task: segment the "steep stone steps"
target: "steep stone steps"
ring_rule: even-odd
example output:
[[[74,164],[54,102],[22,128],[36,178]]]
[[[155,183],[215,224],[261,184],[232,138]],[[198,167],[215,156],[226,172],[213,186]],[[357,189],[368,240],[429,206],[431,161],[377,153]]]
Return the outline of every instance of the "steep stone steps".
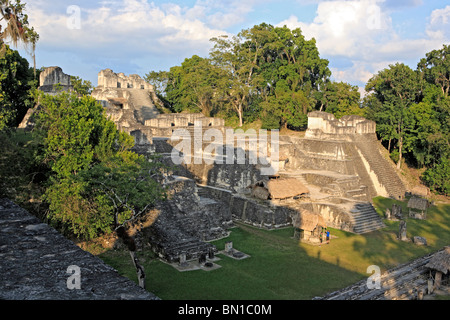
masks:
[[[127,89],[130,93],[130,101],[135,111],[134,112],[135,117],[141,124],[145,124],[145,120],[151,119],[156,117],[160,113],[151,100],[149,91],[145,90],[137,89]]]
[[[154,137],[152,140],[152,142],[155,148],[155,152],[161,154],[165,154],[163,153],[169,154],[171,153],[173,148],[172,145],[169,144],[170,140],[163,138],[164,139],[159,139]]]
[[[378,140],[370,143],[366,142],[356,142],[356,146],[361,152],[365,159],[368,163],[372,171],[375,172],[380,183],[384,186],[390,197],[397,199],[400,199],[404,197],[406,189],[402,181],[393,167],[392,163],[385,159],[379,150],[380,146]]]
[[[360,234],[369,232],[377,230],[381,228],[385,227],[381,219],[378,214],[375,210],[371,203],[367,202],[368,203],[357,203],[350,211],[354,225],[353,230],[356,233]]]

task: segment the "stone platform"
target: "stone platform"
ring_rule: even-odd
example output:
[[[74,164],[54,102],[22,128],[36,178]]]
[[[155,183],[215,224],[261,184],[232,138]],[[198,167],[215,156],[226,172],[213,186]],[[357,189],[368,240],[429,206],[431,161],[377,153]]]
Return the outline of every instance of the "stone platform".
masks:
[[[106,264],[99,258],[81,249],[47,224],[43,223],[31,214],[8,199],[0,199],[0,300],[160,300],[155,295],[141,288],[134,282],[118,274],[116,270]],[[74,278],[78,276],[75,269],[79,269],[79,282]],[[80,284],[78,289],[76,283]]]

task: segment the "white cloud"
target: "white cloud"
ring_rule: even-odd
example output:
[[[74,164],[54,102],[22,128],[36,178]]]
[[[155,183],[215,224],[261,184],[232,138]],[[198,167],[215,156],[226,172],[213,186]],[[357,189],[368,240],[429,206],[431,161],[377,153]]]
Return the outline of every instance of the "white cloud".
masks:
[[[345,82],[356,83],[360,82],[365,83],[373,76],[373,73],[368,71],[363,63],[357,61],[353,66],[345,70],[341,70],[337,68],[330,68],[332,72],[332,75],[335,81],[340,82]]]
[[[145,0],[104,1],[96,7],[80,7],[81,20],[78,28],[69,27],[68,22],[74,14],[69,14],[65,11],[52,12],[48,7],[30,6],[33,13],[30,17],[30,24],[34,26],[40,35],[38,49],[76,52],[82,50],[90,53],[92,59],[103,57],[107,59],[137,59],[163,53],[167,56],[174,55],[182,55],[187,58],[190,53],[194,52],[207,54],[210,46],[210,38],[226,33],[223,29],[211,27],[200,19],[205,16],[206,12],[202,6],[195,6],[191,8],[186,8],[174,3],[170,3],[158,6]]]
[[[389,16],[382,12],[378,4],[377,0],[365,0],[361,1],[331,1],[321,2],[318,6],[316,16],[312,23],[307,23],[299,22],[295,16],[291,16],[288,20],[282,21],[277,25],[286,25],[290,27],[300,27],[307,38],[315,37],[320,52],[331,55],[336,55],[355,56],[360,55],[366,51],[366,47],[371,45],[375,38],[384,36],[389,29],[391,24]]]
[[[448,5],[442,9],[437,9],[432,12],[429,23],[427,27],[426,33],[430,38],[440,40],[449,41],[450,37],[450,5]]]
[[[426,52],[442,47],[443,43],[450,42],[450,5],[442,9],[437,9],[432,12],[425,32],[426,36],[413,39],[402,39],[395,31],[387,8],[395,6],[391,1],[381,2],[377,0],[345,1],[321,1],[318,5],[315,18],[311,23],[300,22],[297,17],[293,15],[278,24],[278,26],[286,25],[291,28],[300,27],[306,38],[315,38],[320,54],[330,59],[330,65],[333,65],[333,57],[346,57],[354,64],[350,67],[331,67],[334,78],[338,81],[363,84],[375,73],[393,63],[413,60],[425,56]],[[418,6],[422,1],[404,1],[400,4],[404,6]]]

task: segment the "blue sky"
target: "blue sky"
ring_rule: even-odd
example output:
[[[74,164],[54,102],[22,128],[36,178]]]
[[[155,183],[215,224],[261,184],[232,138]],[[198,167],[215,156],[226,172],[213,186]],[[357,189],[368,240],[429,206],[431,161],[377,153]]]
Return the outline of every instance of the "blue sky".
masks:
[[[264,22],[277,26],[300,27],[307,39],[315,37],[321,57],[329,60],[333,80],[347,82],[362,88],[372,75],[396,62],[403,62],[414,68],[422,57],[429,51],[442,48],[442,44],[450,44],[450,0],[353,0],[349,1],[319,0],[186,0],[182,1],[118,0],[91,1],[26,0],[30,24],[36,28],[40,36],[36,52],[37,67],[60,66],[65,73],[78,76],[97,85],[97,75],[100,70],[109,68],[116,72],[144,75],[152,70],[167,70],[195,54],[204,57],[208,56],[211,46],[210,37],[226,34],[230,35]],[[30,56],[21,48],[22,55],[31,61]]]

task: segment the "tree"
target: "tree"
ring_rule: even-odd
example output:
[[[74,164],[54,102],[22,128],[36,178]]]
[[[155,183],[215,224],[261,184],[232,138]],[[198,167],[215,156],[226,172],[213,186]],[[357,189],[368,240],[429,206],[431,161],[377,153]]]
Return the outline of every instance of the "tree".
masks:
[[[421,59],[418,65],[418,71],[422,74],[422,78],[429,82],[427,83],[433,84],[437,86],[441,89],[442,95],[448,97],[450,88],[450,45],[446,45],[444,44],[442,49],[438,50],[434,50],[426,54],[426,58]]]
[[[33,73],[29,66],[28,61],[20,56],[20,55],[16,50],[12,50],[9,46],[5,45],[4,48],[3,56],[0,56],[0,131],[9,126],[17,126],[20,122],[26,113],[27,108],[31,106],[32,102],[29,91],[38,84],[33,79]]]
[[[328,61],[320,58],[314,39],[306,40],[299,28],[292,30],[286,27],[274,27],[264,24],[253,28],[250,32],[255,32],[261,29],[266,30],[264,41],[260,41],[262,47],[259,51],[257,73],[263,78],[258,83],[258,91],[265,96],[264,107],[271,109],[271,113],[278,116],[282,125],[296,128],[306,126],[308,112],[316,108],[318,102],[317,95],[328,82],[328,77],[332,74],[328,68]]]
[[[286,27],[274,27],[268,24],[263,23],[249,29],[243,30],[236,36],[231,38],[225,37],[213,38],[214,47],[210,54],[213,63],[225,71],[227,75],[221,84],[221,96],[237,114],[239,118],[239,125],[243,125],[243,116],[246,109],[256,101],[262,105],[261,111],[280,118],[282,125],[295,127],[304,125],[307,112],[314,109],[317,102],[315,95],[327,81],[331,73],[328,68],[328,61],[320,58],[314,39],[306,40],[302,34],[299,28],[292,30]]]
[[[243,126],[243,116],[244,110],[249,103],[249,99],[255,84],[253,73],[256,66],[254,60],[253,56],[250,51],[245,50],[244,39],[245,34],[242,32],[231,38],[224,36],[210,39],[215,44],[210,54],[213,65],[222,69],[226,76],[220,78],[217,94],[220,100],[236,112],[239,119],[239,126]]]
[[[326,112],[334,114],[337,119],[345,115],[355,115],[364,116],[365,114],[364,109],[360,107],[360,101],[361,97],[357,86],[353,86],[347,83],[341,82],[330,82],[332,81],[326,83],[321,92],[321,98],[319,99],[320,109]]]
[[[366,91],[373,94],[375,98],[381,102],[381,109],[374,115],[376,123],[379,123],[382,117],[389,116],[395,129],[395,138],[397,139],[398,151],[398,157],[397,167],[400,168],[404,151],[405,141],[407,147],[412,142],[406,139],[413,138],[413,134],[408,136],[408,132],[414,125],[412,115],[409,108],[415,103],[419,92],[419,87],[417,75],[413,70],[404,64],[397,63],[397,64],[388,66],[390,67],[381,71],[376,75],[370,79],[366,85]]]
[[[93,89],[93,86],[91,82],[87,80],[84,80],[77,76],[70,76],[71,80],[71,84],[73,85],[74,91],[78,93],[80,95],[90,95]]]
[[[188,110],[192,112],[201,112],[207,116],[210,116],[216,104],[216,97],[218,82],[224,76],[220,69],[212,65],[210,60],[195,55],[190,58],[185,59],[181,66],[172,67],[169,72],[167,77],[166,92],[165,98],[169,101],[173,110],[180,112],[184,110]]]
[[[443,45],[442,49],[432,51],[426,54],[426,57],[420,60],[417,67],[421,86],[421,102],[417,105],[415,115],[417,120],[418,134],[418,138],[415,147],[415,156],[420,164],[428,167],[421,178],[432,190],[448,195],[450,193],[449,178],[450,138],[450,51],[450,45]]]
[[[63,92],[55,96],[39,94],[40,109],[37,126],[45,133],[44,145],[45,151],[45,160],[52,172],[44,198],[49,204],[49,220],[77,237],[89,239],[104,233],[112,232],[129,220],[137,217],[158,199],[163,194],[163,190],[157,182],[154,175],[158,167],[156,162],[152,163],[130,150],[134,143],[133,138],[127,134],[117,130],[114,123],[106,118],[103,108],[90,96],[79,97],[76,93]]]
[[[432,191],[436,191],[445,195],[450,195],[450,161],[447,153],[447,156],[443,156],[437,161],[435,165],[426,170],[422,176],[422,178],[427,185],[429,186]]]
[[[14,2],[9,0],[0,0],[0,10],[1,16],[0,21],[6,21],[6,26],[4,31],[0,25],[0,41],[1,39],[0,58],[5,52],[7,39],[16,48],[19,42],[23,43],[26,48],[31,45],[31,54],[33,58],[34,68],[34,75],[36,78],[36,69],[35,54],[36,44],[39,39],[39,36],[33,27],[29,27],[28,15],[24,13],[25,9],[25,4],[23,4],[18,0]]]
[[[145,80],[150,83],[154,87],[155,93],[159,96],[163,96],[166,89],[166,88],[169,76],[169,72],[167,71],[151,71],[145,75]]]

